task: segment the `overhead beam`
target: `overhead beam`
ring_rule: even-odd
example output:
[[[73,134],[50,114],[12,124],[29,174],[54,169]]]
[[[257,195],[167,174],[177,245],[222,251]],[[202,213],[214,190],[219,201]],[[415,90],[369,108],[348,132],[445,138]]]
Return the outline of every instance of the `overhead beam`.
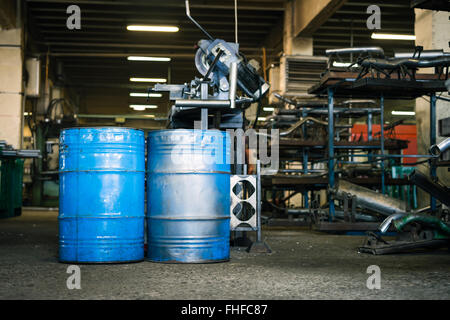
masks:
[[[345,4],[347,0],[316,0],[312,1],[308,0],[295,0],[295,6],[293,20],[293,36],[296,37],[300,36],[305,37],[312,36],[314,32],[334,14],[341,6]]]
[[[171,44],[167,45],[159,44],[147,44],[125,43],[109,43],[87,42],[81,42],[77,41],[71,42],[53,42],[50,41],[46,42],[36,42],[49,47],[55,47],[59,46],[64,47],[84,47],[121,48],[130,48],[153,49],[158,49],[181,50],[192,50],[194,46],[190,45],[175,45]],[[260,47],[241,47],[240,50],[245,51],[260,50]],[[272,49],[268,48],[267,51],[272,51]]]
[[[89,30],[119,30],[115,31],[108,32],[109,34],[112,32],[127,32],[122,25],[116,25],[94,24],[84,24],[81,32],[85,34],[87,29],[89,33]],[[65,25],[61,24],[53,23],[37,23],[37,27],[44,27],[49,29],[42,29],[42,32],[51,33],[59,30],[53,30],[56,28],[60,28],[59,31],[69,32]],[[239,30],[239,33],[252,34],[266,34],[268,29],[262,28],[248,28],[246,29]],[[208,31],[212,33],[217,32],[226,32],[233,33],[233,28],[223,28],[219,29],[215,28],[214,29],[208,28]],[[197,32],[198,34],[202,34],[200,30],[196,28],[183,28],[180,32]]]
[[[135,55],[145,55],[160,56],[164,57],[165,56],[169,56],[172,58],[188,58],[190,59],[195,57],[195,53],[173,53],[167,52],[163,53],[145,52],[132,52],[122,53],[100,52],[49,52],[49,56],[55,57],[59,57],[63,58],[66,57],[89,58],[95,57],[96,58],[122,58]],[[259,58],[262,56],[259,54],[246,54],[246,58]],[[48,52],[40,52],[39,55],[46,55]]]
[[[160,19],[162,20],[154,19],[135,18],[115,17],[97,17],[94,16],[90,17],[83,17],[83,21],[90,21],[101,22],[116,23],[118,22],[124,25],[131,24],[143,24],[151,22],[152,24],[163,25],[179,25],[181,29],[183,25],[191,25],[190,21],[181,21],[178,19]],[[234,21],[220,20],[199,20],[197,21],[203,25],[234,25]],[[264,21],[260,22],[247,21],[238,22],[240,26],[263,27],[272,26],[271,22]],[[42,15],[37,17],[37,20],[50,21],[66,21],[68,17],[64,16]]]
[[[179,10],[167,9],[163,11],[156,10],[156,9],[148,12],[140,10],[140,11],[128,8],[125,10],[112,10],[110,9],[106,12],[100,9],[91,9],[87,8],[82,10],[84,15],[91,15],[95,14],[106,15],[131,16],[144,19],[153,18],[157,16],[185,17],[185,11],[181,9]],[[268,11],[266,12],[262,11],[256,16],[250,13],[239,13],[239,19],[247,19],[270,20],[275,20],[279,19],[283,12],[276,13]],[[196,12],[196,17],[219,18],[221,19],[234,18],[234,12],[210,12],[205,11],[201,12]],[[37,13],[41,12],[66,14],[66,8],[64,7],[59,8],[43,7],[35,7],[30,10]]]
[[[256,2],[248,1],[240,1],[238,5],[239,10],[275,11],[284,11],[283,1],[272,1],[264,2],[260,1]],[[103,5],[112,7],[119,6],[151,7],[155,7],[155,2],[151,1],[111,1],[89,0],[78,0],[75,2],[79,5]],[[223,3],[223,1],[213,1],[197,3],[195,1],[191,1],[190,8],[217,9],[234,9],[234,2]],[[181,7],[185,7],[184,1],[174,0],[166,0],[164,1],[158,1],[158,6],[161,7],[177,8]],[[67,0],[26,0],[30,3],[40,3],[67,4]]]

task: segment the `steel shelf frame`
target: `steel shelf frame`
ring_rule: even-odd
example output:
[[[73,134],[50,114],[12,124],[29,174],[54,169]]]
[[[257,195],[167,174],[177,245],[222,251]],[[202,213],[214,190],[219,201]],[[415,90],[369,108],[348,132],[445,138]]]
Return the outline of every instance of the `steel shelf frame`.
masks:
[[[328,104],[328,172],[328,184],[329,190],[334,188],[335,184],[335,172],[334,168],[335,164],[334,154],[335,150],[339,148],[334,145],[334,128],[335,114],[334,109],[335,89],[332,87],[327,88]],[[398,158],[415,157],[419,158],[426,157],[432,158],[431,156],[423,155],[393,155],[385,154],[384,118],[384,109],[385,97],[382,91],[379,98],[380,100],[380,140],[381,144],[380,149],[380,160],[381,176],[381,190],[384,195],[386,193],[385,160],[391,158]],[[430,96],[430,145],[434,145],[436,141],[436,93],[431,91]],[[329,222],[333,221],[335,216],[335,209],[334,200],[331,194],[328,191],[329,207]],[[372,126],[373,116],[370,111],[368,114],[368,136],[369,141],[372,141]],[[430,175],[432,179],[436,179],[437,175],[436,165],[434,161],[431,161],[430,166]],[[436,210],[436,199],[430,195],[430,204],[432,212]],[[371,160],[372,155],[368,154],[367,157]],[[357,157],[362,157],[365,155],[357,155]],[[346,162],[347,163],[351,163],[354,161]]]

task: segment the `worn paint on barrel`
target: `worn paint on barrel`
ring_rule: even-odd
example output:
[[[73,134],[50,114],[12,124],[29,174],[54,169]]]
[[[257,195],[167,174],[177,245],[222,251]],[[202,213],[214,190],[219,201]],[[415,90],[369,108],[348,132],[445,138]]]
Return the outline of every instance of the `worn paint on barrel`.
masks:
[[[60,137],[60,197],[59,220],[59,258],[61,262],[94,263],[109,263],[138,261],[144,259],[145,175],[145,142],[144,133],[140,130],[125,128],[70,128],[62,131]]]
[[[148,138],[147,218],[148,260],[158,262],[187,263],[199,263],[229,261],[230,205],[230,137],[229,133],[212,130],[163,130],[150,132]]]

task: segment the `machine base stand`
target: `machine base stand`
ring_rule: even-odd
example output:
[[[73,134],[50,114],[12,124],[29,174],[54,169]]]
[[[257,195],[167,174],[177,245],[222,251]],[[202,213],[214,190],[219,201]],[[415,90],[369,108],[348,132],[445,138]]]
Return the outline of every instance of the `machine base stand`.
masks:
[[[248,247],[252,245],[252,240],[245,235],[244,236],[238,237],[231,240],[231,246],[236,247]]]
[[[256,241],[252,243],[251,243],[246,250],[249,254],[251,252],[254,253],[271,253],[272,251],[268,244],[263,241]]]

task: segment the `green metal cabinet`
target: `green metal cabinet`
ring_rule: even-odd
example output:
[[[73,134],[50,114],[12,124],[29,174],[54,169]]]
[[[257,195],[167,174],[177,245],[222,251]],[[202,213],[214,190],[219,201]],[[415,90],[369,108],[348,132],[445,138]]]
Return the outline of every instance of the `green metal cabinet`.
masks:
[[[0,160],[0,218],[7,218],[21,215],[22,201],[22,191],[23,177],[24,159],[4,159],[4,158]]]

